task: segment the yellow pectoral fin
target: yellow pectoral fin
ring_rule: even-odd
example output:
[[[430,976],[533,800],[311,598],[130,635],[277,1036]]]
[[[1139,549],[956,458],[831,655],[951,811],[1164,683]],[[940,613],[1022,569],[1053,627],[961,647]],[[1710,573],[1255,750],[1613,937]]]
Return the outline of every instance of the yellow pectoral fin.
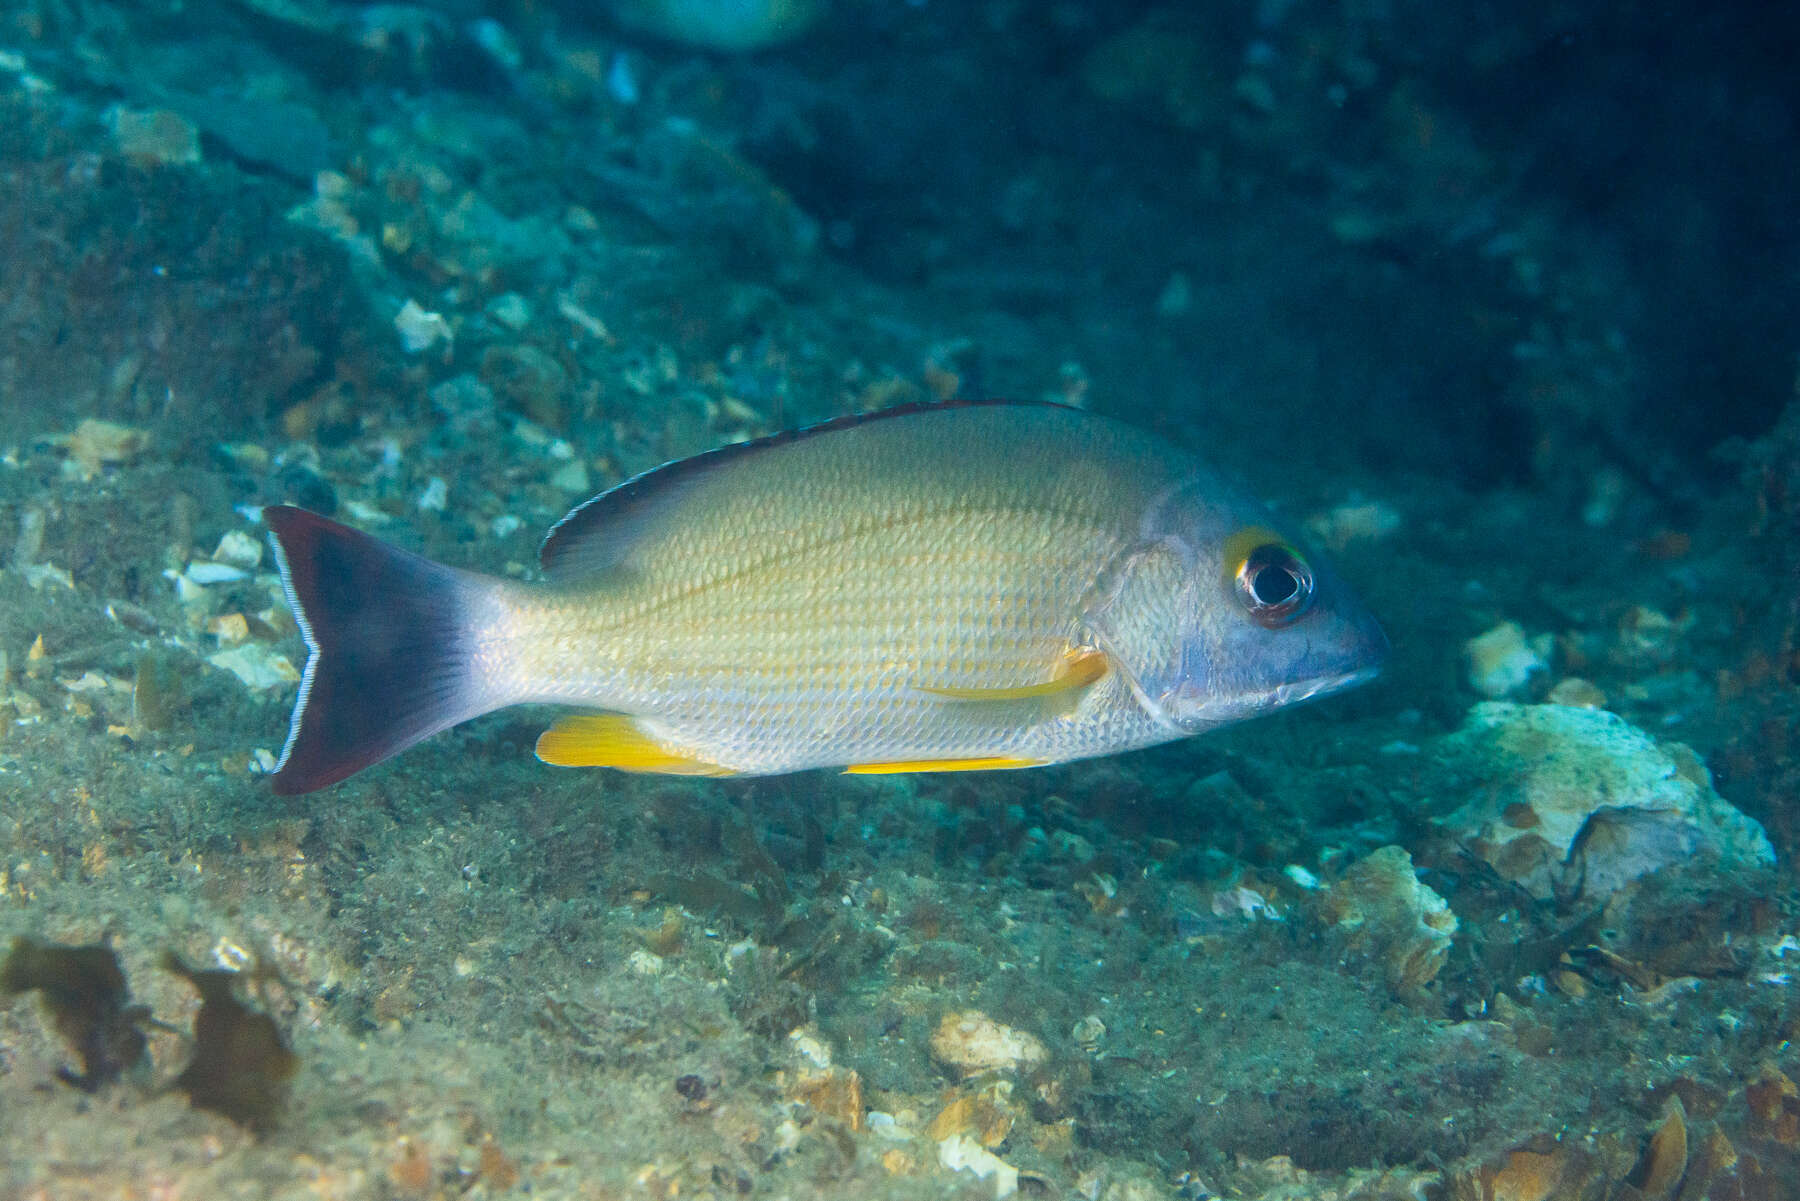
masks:
[[[536,740],[536,755],[543,763],[559,766],[604,766],[632,772],[706,776],[722,776],[736,774],[730,769],[664,748],[642,730],[633,717],[615,714],[562,716]]]
[[[1053,678],[1040,684],[994,689],[946,687],[922,687],[918,691],[947,700],[986,707],[993,720],[1028,725],[1072,710],[1087,689],[1106,674],[1110,664],[1105,653],[1094,648],[1081,648],[1068,653]]]
[[[845,774],[893,774],[917,772],[938,772],[1019,769],[1045,765],[1045,760],[1000,757],[910,761],[851,765],[844,769]]]

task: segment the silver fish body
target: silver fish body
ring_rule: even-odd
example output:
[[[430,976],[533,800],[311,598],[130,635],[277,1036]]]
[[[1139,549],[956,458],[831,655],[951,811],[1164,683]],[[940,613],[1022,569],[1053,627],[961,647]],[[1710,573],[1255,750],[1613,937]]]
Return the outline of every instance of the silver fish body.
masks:
[[[979,404],[895,410],[709,452],[625,482],[568,515],[545,540],[543,583],[504,582],[436,566],[364,538],[352,554],[335,524],[295,510],[269,510],[283,572],[313,652],[276,787],[316,787],[470,715],[518,702],[557,702],[607,714],[561,720],[539,744],[546,761],[704,774],[763,774],[832,766],[867,771],[1026,766],[1107,754],[1169,740],[1356,683],[1377,671],[1387,648],[1378,626],[1329,568],[1278,531],[1268,513],[1194,459],[1125,424],[1055,405]],[[399,739],[346,754],[342,731],[307,716],[333,658],[358,660],[359,688],[334,679],[332,697],[384,697],[388,709],[413,711]],[[430,704],[404,704],[402,690],[379,682],[401,654]],[[384,602],[324,572],[379,580]],[[365,644],[332,655],[346,625],[361,625]]]

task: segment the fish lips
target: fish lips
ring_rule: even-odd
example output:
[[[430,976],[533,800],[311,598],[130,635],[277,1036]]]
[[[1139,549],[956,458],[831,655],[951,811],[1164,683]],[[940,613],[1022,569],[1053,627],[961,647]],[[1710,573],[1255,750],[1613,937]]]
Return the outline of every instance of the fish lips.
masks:
[[[1381,674],[1391,652],[1391,643],[1373,616],[1357,605],[1349,612],[1323,613],[1324,621],[1274,632],[1274,636],[1299,639],[1291,654],[1283,658],[1283,670],[1273,679],[1259,680],[1228,668],[1210,671],[1201,647],[1190,644],[1177,682],[1154,699],[1152,707],[1167,725],[1192,734],[1284,707],[1325,697],[1369,682]]]

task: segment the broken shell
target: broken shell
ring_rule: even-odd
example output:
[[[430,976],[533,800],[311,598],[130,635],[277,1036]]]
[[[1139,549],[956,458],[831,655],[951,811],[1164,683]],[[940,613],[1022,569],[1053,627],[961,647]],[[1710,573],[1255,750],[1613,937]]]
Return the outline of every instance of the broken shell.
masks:
[[[1567,1154],[1560,1149],[1544,1154],[1523,1150],[1515,1150],[1509,1154],[1506,1164],[1496,1171],[1487,1183],[1485,1195],[1495,1201],[1548,1201],[1562,1185],[1566,1167]]]
[[[258,643],[246,643],[229,649],[220,651],[208,657],[208,662],[231,672],[247,687],[254,691],[263,691],[300,682],[301,675],[285,656]]]
[[[789,1090],[790,1099],[804,1103],[821,1115],[841,1122],[853,1131],[861,1132],[867,1127],[863,1091],[859,1075],[853,1069],[829,1068],[822,1071],[802,1073]]]
[[[230,530],[223,535],[210,558],[216,563],[229,565],[248,571],[254,570],[262,563],[263,543],[251,534],[240,530]]]
[[[202,586],[218,583],[233,582],[249,578],[249,573],[241,568],[227,563],[196,561],[190,565],[184,576],[189,583]]]
[[[73,462],[79,466],[85,476],[91,476],[105,467],[129,464],[149,445],[149,434],[143,430],[115,423],[90,418],[82,421],[73,433],[59,440]]]
[[[223,646],[238,644],[248,640],[250,632],[248,621],[242,613],[232,613],[209,619],[206,624],[206,632],[212,636]]]
[[[1442,897],[1416,878],[1410,854],[1395,845],[1378,849],[1353,865],[1322,899],[1326,914],[1346,936],[1350,949],[1381,964],[1389,987],[1401,997],[1415,996],[1439,974],[1445,962],[1458,921]]]
[[[1107,1031],[1105,1024],[1098,1016],[1090,1014],[1079,1020],[1071,1030],[1071,1039],[1084,1050],[1091,1053],[1096,1050]]]
[[[1049,1058],[1047,1048],[1036,1036],[1004,1025],[977,1009],[947,1013],[930,1036],[931,1055],[942,1065],[953,1068],[965,1077],[988,1071],[1017,1071],[1037,1066]]]
[[[812,1028],[803,1026],[795,1029],[789,1035],[790,1046],[806,1067],[825,1069],[832,1067],[832,1054],[829,1046]]]
[[[1665,1109],[1664,1118],[1652,1136],[1637,1166],[1632,1173],[1629,1182],[1637,1188],[1645,1201],[1669,1201],[1678,1188],[1687,1169],[1689,1148],[1684,1108],[1678,1096],[1671,1096]]]
[[[1341,504],[1309,520],[1308,531],[1329,550],[1340,551],[1352,543],[1364,541],[1371,542],[1385,539],[1400,528],[1402,519],[1398,511],[1391,506],[1379,501]]]
[[[967,1135],[957,1134],[938,1142],[939,1164],[952,1171],[967,1171],[981,1179],[993,1179],[996,1199],[999,1201],[1017,1192],[1019,1175],[1017,1169],[1000,1159]]]
[[[997,1080],[977,1092],[956,1097],[937,1114],[927,1128],[928,1137],[938,1142],[961,1133],[973,1138],[983,1147],[994,1149],[1006,1141],[1017,1119],[1016,1107],[1012,1101],[1013,1089],[1011,1081]]]

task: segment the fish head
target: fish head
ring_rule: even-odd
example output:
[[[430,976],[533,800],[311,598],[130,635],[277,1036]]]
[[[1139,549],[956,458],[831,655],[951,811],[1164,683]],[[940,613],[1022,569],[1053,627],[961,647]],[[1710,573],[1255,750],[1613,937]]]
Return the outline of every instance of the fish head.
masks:
[[[1264,510],[1211,475],[1191,478],[1159,499],[1144,516],[1138,542],[1119,556],[1094,592],[1098,599],[1085,616],[1085,629],[1110,656],[1139,701],[1170,729],[1193,733],[1351,687],[1377,676],[1390,646],[1375,618],[1325,560],[1281,529]]]

